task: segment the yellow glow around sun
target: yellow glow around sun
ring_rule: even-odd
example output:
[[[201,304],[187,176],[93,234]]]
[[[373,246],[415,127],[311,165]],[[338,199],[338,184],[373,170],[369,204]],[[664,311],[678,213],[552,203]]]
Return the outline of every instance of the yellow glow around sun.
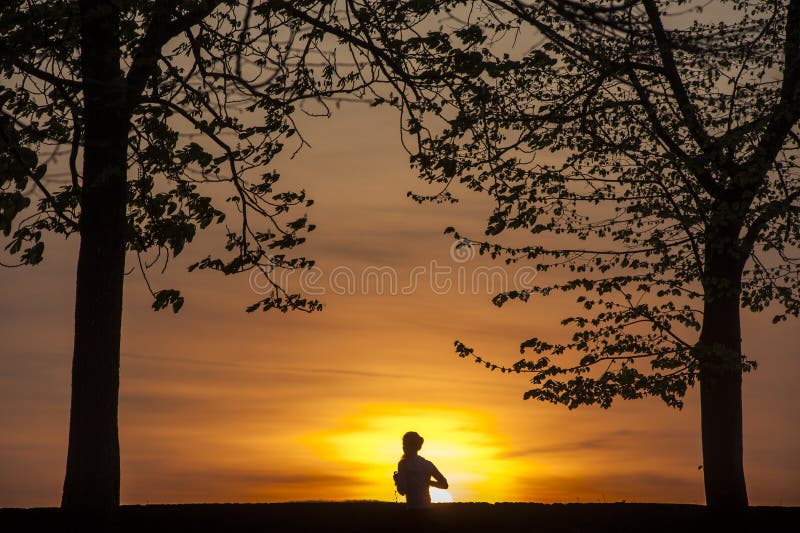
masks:
[[[515,465],[513,460],[502,457],[508,450],[506,442],[496,431],[492,419],[486,414],[475,410],[411,404],[370,404],[339,420],[338,424],[322,432],[306,435],[303,441],[325,461],[345,470],[348,476],[357,480],[357,497],[366,499],[395,500],[392,475],[402,454],[401,437],[407,431],[418,431],[425,440],[420,455],[432,461],[449,481],[449,491],[431,489],[432,500],[437,502],[460,501],[501,501],[510,499],[514,495]]]

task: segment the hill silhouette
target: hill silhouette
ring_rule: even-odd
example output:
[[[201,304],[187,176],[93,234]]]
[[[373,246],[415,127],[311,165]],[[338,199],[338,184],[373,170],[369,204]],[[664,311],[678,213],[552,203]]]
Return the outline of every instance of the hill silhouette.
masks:
[[[485,532],[490,533],[518,532],[557,533],[656,533],[738,531],[749,532],[783,532],[800,530],[800,507],[750,507],[743,515],[719,517],[712,514],[703,506],[693,505],[628,503],[587,504],[486,503],[454,503],[434,505],[427,530],[445,533]],[[126,505],[121,507],[118,520],[120,532],[170,533],[188,531],[195,533],[254,531],[320,533],[349,532],[388,532],[417,531],[404,505],[384,502],[301,502],[297,503],[243,504]],[[69,531],[64,514],[58,508],[37,508],[33,509],[0,509],[0,530],[11,533],[26,532]]]

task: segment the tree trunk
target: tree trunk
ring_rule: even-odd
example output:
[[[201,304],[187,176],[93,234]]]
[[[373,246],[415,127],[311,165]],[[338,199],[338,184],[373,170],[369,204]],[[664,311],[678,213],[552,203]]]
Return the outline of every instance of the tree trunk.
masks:
[[[729,249],[716,251],[709,254],[707,269],[703,327],[697,347],[700,369],[701,421],[703,460],[706,501],[709,508],[719,511],[736,511],[746,509],[748,501],[743,465],[742,399],[742,367],[740,311],[741,276],[743,261]]]
[[[61,507],[71,511],[111,514],[119,505],[120,465],[118,431],[119,364],[125,248],[126,208],[126,165],[128,120],[125,109],[124,81],[120,72],[119,15],[111,2],[85,1],[80,2],[82,39],[81,48],[81,64],[84,83],[84,149],[80,223],[80,246],[77,270],[75,324],[68,456]]]

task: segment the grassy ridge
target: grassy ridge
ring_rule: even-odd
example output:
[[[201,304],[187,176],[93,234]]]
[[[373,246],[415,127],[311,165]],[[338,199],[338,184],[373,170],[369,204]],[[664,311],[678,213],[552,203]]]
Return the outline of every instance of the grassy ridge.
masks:
[[[742,516],[713,516],[704,507],[691,505],[615,503],[609,504],[459,503],[436,505],[427,516],[417,516],[408,512],[401,504],[378,502],[354,502],[332,503],[303,502],[272,504],[205,504],[122,506],[117,521],[120,531],[149,533],[174,532],[243,532],[248,531],[313,533],[431,531],[443,533],[485,532],[588,533],[678,533],[707,531],[800,532],[800,507],[752,507]],[[50,531],[58,532],[69,531],[68,520],[57,508],[0,509],[0,531],[8,533]]]

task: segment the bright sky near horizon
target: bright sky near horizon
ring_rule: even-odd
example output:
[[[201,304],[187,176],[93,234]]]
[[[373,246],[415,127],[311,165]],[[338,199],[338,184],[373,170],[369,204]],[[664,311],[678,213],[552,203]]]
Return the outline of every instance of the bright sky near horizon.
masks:
[[[402,452],[399,439],[406,430],[417,430],[427,439],[420,453],[435,463],[451,483],[450,493],[456,501],[612,501],[703,502],[698,397],[692,390],[683,411],[672,410],[656,400],[617,403],[609,410],[582,408],[575,410],[522,400],[526,377],[493,373],[454,356],[453,341],[457,338],[507,364],[518,360],[518,343],[532,335],[559,340],[567,333],[558,325],[570,302],[555,298],[494,308],[484,277],[472,288],[475,272],[493,264],[453,250],[442,230],[450,224],[479,236],[488,210],[483,199],[470,196],[456,206],[413,205],[405,191],[419,187],[399,142],[397,117],[389,111],[345,105],[332,120],[307,120],[303,132],[314,147],[280,163],[283,188],[305,187],[315,202],[308,215],[318,228],[300,252],[317,260],[324,281],[314,282],[327,309],[318,314],[243,313],[246,306],[257,300],[258,279],[186,272],[184,267],[220,244],[219,232],[202,235],[163,274],[151,273],[155,288],[180,288],[188,300],[180,314],[150,310],[150,297],[138,273],[126,278],[122,349],[120,428],[122,455],[122,499],[124,503],[395,499],[391,475]],[[75,264],[78,239],[50,238],[44,263],[34,268],[3,270],[0,277],[4,301],[0,320],[0,507],[58,505],[66,455]],[[745,377],[745,467],[752,504],[800,505],[800,429],[796,407],[800,336],[797,320],[772,327],[768,317],[744,314],[744,349],[759,361],[759,370]]]

